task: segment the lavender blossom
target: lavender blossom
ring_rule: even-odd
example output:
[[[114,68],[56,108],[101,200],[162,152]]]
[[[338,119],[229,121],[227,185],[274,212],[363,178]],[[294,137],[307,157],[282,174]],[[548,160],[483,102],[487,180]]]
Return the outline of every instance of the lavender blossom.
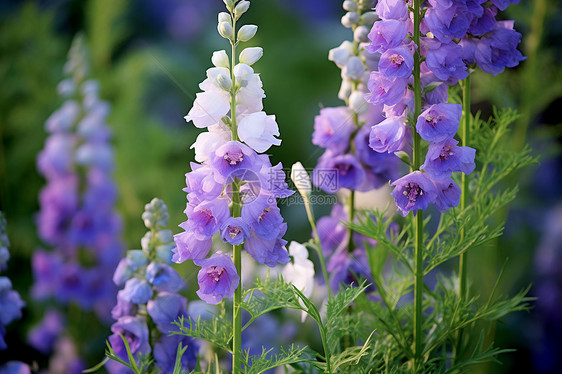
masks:
[[[475,150],[468,147],[461,147],[457,146],[458,142],[452,138],[440,143],[430,143],[425,162],[421,167],[426,173],[434,179],[442,179],[450,177],[452,172],[462,172],[468,175],[474,170],[475,166],[474,162]]]
[[[232,261],[229,256],[221,252],[217,252],[207,259],[199,259],[194,261],[195,264],[202,267],[198,274],[198,282],[200,287],[197,294],[200,298],[210,304],[217,304],[225,297],[232,297],[239,283],[240,278]]]
[[[456,133],[459,127],[460,120],[462,113],[462,106],[459,104],[444,103],[431,106],[419,115],[416,126],[417,131],[424,140],[432,142],[441,142],[453,137]]]
[[[438,192],[432,180],[428,178],[425,174],[419,171],[415,171],[393,182],[391,185],[396,187],[391,193],[395,200],[398,211],[404,218],[411,210],[415,214],[417,210],[425,210],[429,205],[435,201]]]

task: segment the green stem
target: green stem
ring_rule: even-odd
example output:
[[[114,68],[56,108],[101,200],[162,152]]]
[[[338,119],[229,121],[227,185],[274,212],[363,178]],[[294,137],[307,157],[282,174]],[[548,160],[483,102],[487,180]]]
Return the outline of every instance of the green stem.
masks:
[[[471,92],[470,75],[462,82],[463,94],[463,108],[464,120],[462,124],[461,130],[462,146],[468,146],[470,137],[471,99]],[[466,251],[459,256],[459,300],[462,304],[467,297],[467,264],[468,260]],[[469,182],[468,175],[463,173],[461,177],[461,196],[460,207],[463,212],[468,207],[468,198],[469,194],[468,187]],[[456,341],[456,346],[454,352],[454,362],[458,362],[462,350],[463,330],[459,328]],[[462,228],[460,234],[461,242],[464,238],[465,232],[464,228]]]
[[[317,245],[315,247],[317,251],[325,283],[326,283],[329,298],[332,295],[326,266],[322,248],[320,240],[312,211],[309,203],[308,196],[304,195],[303,196],[305,208],[309,222],[313,231],[314,239]]]
[[[354,218],[355,214],[355,192],[354,190],[350,190],[349,201],[349,223],[353,223]],[[350,227],[348,230],[348,242],[347,246],[348,250],[349,253],[353,252],[354,248],[353,235],[353,231]]]
[[[233,261],[240,278],[239,284],[234,293],[233,306],[233,351],[232,374],[240,374],[242,371],[242,349],[241,338],[242,326],[241,313],[242,291],[242,278],[241,257],[242,245],[233,245]],[[231,131],[233,140],[238,141],[236,114],[236,81],[234,73],[234,68],[236,64],[236,49],[237,41],[231,40],[231,75],[232,85],[230,93],[231,99]],[[240,181],[235,178],[232,187],[232,210],[231,208],[232,217],[240,217],[241,210],[240,189]],[[236,19],[232,14],[233,25],[234,35],[236,35]]]
[[[422,320],[423,286],[424,288],[423,275],[423,267],[424,249],[423,234],[424,226],[422,210],[418,210],[417,214],[414,218],[415,222],[415,274],[414,297],[414,357],[413,372],[416,373],[420,369],[423,349]],[[420,0],[414,0],[414,25],[413,40],[417,47],[414,56],[414,94],[415,98],[414,121],[418,118],[421,112],[421,101],[420,54],[420,23],[421,19],[420,8]],[[419,169],[422,162],[421,157],[421,145],[420,137],[414,130],[413,135],[413,165],[415,170]]]

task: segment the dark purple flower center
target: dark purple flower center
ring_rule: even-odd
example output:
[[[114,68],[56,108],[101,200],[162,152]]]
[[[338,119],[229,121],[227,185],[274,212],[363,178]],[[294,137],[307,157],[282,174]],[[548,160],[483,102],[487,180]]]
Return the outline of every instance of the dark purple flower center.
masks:
[[[344,163],[343,164],[339,164],[336,166],[341,176],[345,176],[349,173],[352,168],[352,165]]]
[[[452,146],[444,146],[439,156],[439,158],[443,161],[447,160],[449,156],[453,156],[454,153],[452,151]]]
[[[399,54],[394,54],[390,56],[389,59],[390,60],[392,64],[399,66],[404,62],[404,57]]]
[[[219,282],[221,277],[225,270],[223,267],[219,266],[211,266],[207,271],[208,276],[214,280],[215,282]]]
[[[238,151],[230,152],[226,152],[224,156],[224,158],[228,163],[229,165],[234,166],[239,164],[243,161],[244,157],[244,153],[240,150],[236,150]]]
[[[234,226],[228,226],[228,233],[232,240],[233,239],[241,232],[241,231],[240,227]]]
[[[416,202],[418,197],[423,195],[423,191],[420,186],[416,183],[409,182],[405,187],[403,193],[403,195],[407,197],[409,201],[407,205],[406,204],[406,209],[408,209],[414,206]]]
[[[258,218],[258,222],[262,222],[260,221],[264,220],[266,214],[272,210],[272,208],[270,207],[266,207],[268,208],[265,208],[259,216]]]
[[[434,113],[428,113],[428,114],[425,118],[426,122],[433,127],[435,127],[441,120],[441,116],[438,115]]]
[[[208,224],[213,218],[213,214],[211,210],[207,209],[203,209],[199,212],[203,215],[204,225]]]

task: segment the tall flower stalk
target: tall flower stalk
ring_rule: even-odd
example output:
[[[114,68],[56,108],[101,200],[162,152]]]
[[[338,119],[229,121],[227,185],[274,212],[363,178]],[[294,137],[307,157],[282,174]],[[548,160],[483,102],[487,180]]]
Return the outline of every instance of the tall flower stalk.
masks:
[[[220,12],[218,18],[218,33],[230,42],[231,50],[230,57],[225,50],[214,52],[212,59],[214,67],[207,70],[207,79],[199,85],[204,92],[198,94],[191,109],[185,118],[199,128],[208,128],[208,132],[201,133],[194,144],[196,163],[191,164],[192,171],[186,175],[188,205],[185,211],[188,220],[180,225],[186,231],[175,236],[176,247],[173,261],[180,262],[191,259],[202,268],[198,275],[200,288],[197,294],[208,303],[215,304],[220,302],[226,297],[233,297],[233,325],[232,335],[233,373],[240,373],[242,369],[241,318],[242,286],[240,278],[242,250],[246,250],[257,262],[272,267],[290,260],[283,237],[287,228],[276,202],[277,198],[287,197],[293,193],[287,187],[281,164],[272,166],[267,155],[259,154],[280,143],[278,126],[273,115],[267,115],[263,110],[262,100],[265,96],[260,79],[251,66],[262,57],[263,51],[260,47],[244,48],[238,56],[237,45],[253,38],[258,28],[254,25],[243,25],[237,29],[237,22],[250,6],[250,1],[224,0],[228,12]],[[213,236],[218,233],[224,243],[232,246],[232,257],[219,251],[209,258],[205,258],[211,249]]]

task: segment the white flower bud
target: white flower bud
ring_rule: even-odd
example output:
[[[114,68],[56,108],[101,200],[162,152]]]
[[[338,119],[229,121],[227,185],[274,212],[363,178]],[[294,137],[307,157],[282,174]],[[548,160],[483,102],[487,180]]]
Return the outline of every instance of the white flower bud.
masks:
[[[340,89],[338,93],[338,98],[342,100],[347,100],[351,94],[352,90],[352,85],[350,81],[346,79],[345,78],[342,82]]]
[[[218,23],[226,22],[232,25],[232,19],[230,14],[226,12],[220,12],[218,15]]]
[[[240,18],[241,15],[245,13],[248,9],[250,5],[250,2],[245,0],[241,0],[236,6],[234,12],[236,19]]]
[[[343,3],[343,9],[347,11],[354,12],[358,11],[357,10],[357,3],[351,0],[345,0]]]
[[[312,189],[309,174],[300,162],[296,162],[296,163],[292,165],[290,177],[298,191],[303,197],[310,195]]]
[[[226,39],[230,39],[230,41],[233,37],[233,29],[231,25],[227,22],[222,22],[218,24],[218,31],[221,36]]]
[[[257,31],[258,27],[255,25],[244,25],[239,29],[238,34],[238,40],[244,42],[248,41],[254,37]]]
[[[258,61],[263,55],[263,49],[260,47],[252,47],[244,49],[240,54],[239,59],[239,61],[242,63],[249,65],[251,65]]]
[[[341,22],[344,27],[349,28],[353,27],[353,26],[359,22],[360,17],[358,13],[354,12],[348,12],[342,17]]]
[[[217,82],[218,86],[222,88],[223,90],[228,91],[231,89],[232,85],[232,80],[230,77],[223,74],[219,74],[217,77]]]
[[[232,8],[234,5],[234,1],[232,0],[223,0],[223,1],[226,6],[228,10],[232,10]]]
[[[356,91],[352,92],[349,98],[349,106],[355,113],[360,114],[365,113],[368,109],[368,104],[364,98],[364,93],[359,91]]]
[[[229,58],[225,50],[220,50],[222,51],[217,51],[213,52],[213,56],[212,56],[211,60],[214,66],[219,67],[229,68],[230,66]]]
[[[368,26],[366,27],[371,27],[374,23],[380,19],[376,13],[377,12],[371,11],[363,14],[362,13],[361,20],[361,24]]]
[[[328,59],[334,62],[338,67],[343,68],[349,58],[353,53],[353,44],[349,41],[344,41],[339,47],[331,49],[329,52]]]
[[[362,75],[365,71],[365,67],[363,63],[359,57],[357,56],[353,56],[348,59],[344,69],[343,74],[352,79],[356,80],[360,79]]]
[[[364,42],[368,42],[369,40],[368,35],[370,31],[368,27],[364,25],[361,25],[356,28],[354,32],[354,40],[359,43]]]

